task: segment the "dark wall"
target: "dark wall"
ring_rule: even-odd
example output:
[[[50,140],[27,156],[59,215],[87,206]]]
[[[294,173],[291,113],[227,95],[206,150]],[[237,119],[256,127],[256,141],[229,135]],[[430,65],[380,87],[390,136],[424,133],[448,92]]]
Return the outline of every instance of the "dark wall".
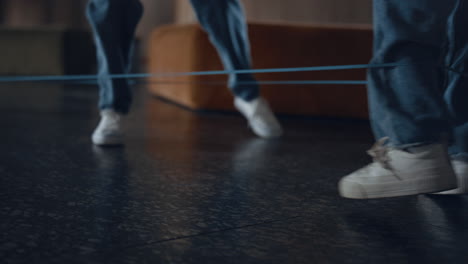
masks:
[[[44,25],[58,25],[76,28],[83,28],[87,27],[86,21],[84,15],[85,7],[87,0],[2,0],[2,23],[7,26],[20,27],[30,27]]]
[[[0,17],[3,21],[0,20],[4,25],[18,27],[27,27],[43,25],[59,25],[74,28],[89,28],[85,16],[85,10],[88,0],[0,0],[0,11],[2,15]],[[164,24],[172,23],[174,19],[174,7],[175,5],[173,0],[141,0],[145,8],[144,16],[138,28],[138,35],[143,38],[157,26]]]

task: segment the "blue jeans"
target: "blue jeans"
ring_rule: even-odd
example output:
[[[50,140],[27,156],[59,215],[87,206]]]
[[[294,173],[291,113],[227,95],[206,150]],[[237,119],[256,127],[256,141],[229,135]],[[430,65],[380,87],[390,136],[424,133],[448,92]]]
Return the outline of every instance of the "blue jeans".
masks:
[[[99,109],[112,109],[124,114],[128,112],[131,104],[131,92],[128,80],[124,79],[115,79],[109,78],[109,74],[117,74],[130,73],[131,59],[135,30],[143,14],[143,7],[139,0],[90,0],[87,9],[87,16],[94,32],[97,52],[100,93]],[[209,35],[211,41],[217,50],[226,70],[247,69],[251,67],[249,42],[247,34],[247,28],[242,7],[238,0],[191,0],[192,5],[203,28]],[[259,88],[251,74],[232,74],[229,79],[229,87],[235,95],[249,101],[259,97]],[[244,81],[254,82],[250,85],[240,85]]]
[[[466,77],[456,72],[465,72],[468,59],[468,35],[465,31],[468,27],[468,1],[464,0],[374,0],[374,56],[371,63],[402,62],[402,66],[384,69],[373,69],[368,71],[369,87],[369,101],[372,127],[376,138],[390,137],[390,145],[401,147],[439,142],[448,136],[452,139],[451,154],[468,156],[468,105],[465,101],[468,97],[468,83]]]

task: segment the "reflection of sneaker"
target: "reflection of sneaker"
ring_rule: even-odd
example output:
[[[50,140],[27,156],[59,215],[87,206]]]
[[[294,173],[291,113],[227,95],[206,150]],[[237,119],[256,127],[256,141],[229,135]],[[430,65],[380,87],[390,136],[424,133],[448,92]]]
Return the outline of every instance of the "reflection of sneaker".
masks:
[[[468,162],[457,160],[452,160],[452,165],[456,174],[458,183],[458,187],[455,189],[443,192],[435,193],[438,194],[445,194],[447,195],[452,194],[450,195],[459,194],[467,194],[468,192]]]
[[[456,177],[450,162],[445,145],[441,144],[432,144],[415,148],[418,150],[412,153],[401,150],[388,147],[384,145],[386,139],[380,139],[368,153],[374,158],[374,162],[367,166],[341,179],[339,183],[339,191],[342,196],[347,198],[362,199],[390,197],[421,194],[441,191],[453,189],[457,187]]]
[[[281,126],[267,103],[263,98],[259,98],[248,102],[240,98],[236,98],[234,103],[236,107],[244,116],[248,121],[250,126],[255,134],[260,137],[265,138],[276,138],[281,136],[283,132]]]
[[[101,111],[101,120],[99,124],[95,130],[92,136],[92,141],[95,145],[104,146],[108,146],[123,145],[123,133],[120,126],[121,118],[122,118],[120,114],[110,109],[106,109]]]

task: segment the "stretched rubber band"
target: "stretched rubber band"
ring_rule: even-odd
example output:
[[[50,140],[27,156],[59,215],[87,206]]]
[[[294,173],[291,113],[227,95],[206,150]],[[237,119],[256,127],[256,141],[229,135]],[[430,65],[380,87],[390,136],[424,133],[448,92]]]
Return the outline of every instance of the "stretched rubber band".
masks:
[[[260,80],[258,81],[241,81],[236,83],[239,85],[303,85],[366,85],[368,81],[362,80],[282,80],[278,81],[270,80]],[[154,81],[148,80],[146,81],[130,81],[130,85],[150,85],[154,84],[167,85],[185,85],[189,84],[198,85],[212,86],[227,85],[227,82],[223,81],[197,81],[193,82],[187,81]],[[98,85],[98,81],[92,80],[90,81],[84,81],[72,82],[72,84],[87,85]]]
[[[182,72],[152,73],[143,73],[117,74],[107,75],[106,77],[110,79],[129,79],[152,78],[172,77],[193,76],[223,75],[234,74],[244,74],[267,73],[297,72],[320,71],[348,70],[357,69],[384,68],[392,68],[392,67],[408,65],[407,63],[384,63],[380,64],[366,64],[346,65],[324,66],[303,67],[289,68],[252,69],[244,70],[230,70],[208,71]],[[0,83],[13,82],[32,82],[55,81],[78,81],[95,80],[100,77],[97,75],[48,75],[46,76],[4,76],[0,77]],[[333,81],[325,81],[329,83]]]

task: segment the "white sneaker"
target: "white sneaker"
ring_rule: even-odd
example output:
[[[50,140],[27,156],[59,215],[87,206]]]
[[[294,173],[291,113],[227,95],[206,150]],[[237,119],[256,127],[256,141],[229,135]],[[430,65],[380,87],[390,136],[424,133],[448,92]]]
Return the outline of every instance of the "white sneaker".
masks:
[[[122,116],[118,113],[110,109],[106,109],[101,111],[101,120],[99,124],[92,135],[92,141],[95,145],[102,146],[108,146],[123,145],[123,133],[121,129],[121,120]]]
[[[281,136],[283,132],[281,126],[270,108],[268,104],[262,97],[248,102],[240,98],[236,98],[234,102],[235,107],[241,112],[248,121],[249,125],[257,136],[264,138],[276,138]]]
[[[452,190],[436,193],[435,194],[451,195],[464,194],[468,194],[468,162],[457,160],[452,160],[452,166],[455,172],[457,178],[458,186],[457,188]]]
[[[378,141],[368,153],[374,158],[374,162],[367,166],[341,179],[339,183],[339,189],[340,195],[347,198],[362,199],[390,197],[421,194],[449,190],[457,187],[456,177],[451,165],[447,152],[446,146],[442,144],[434,144],[418,147],[416,153],[410,153],[405,151],[384,146],[386,138]]]

